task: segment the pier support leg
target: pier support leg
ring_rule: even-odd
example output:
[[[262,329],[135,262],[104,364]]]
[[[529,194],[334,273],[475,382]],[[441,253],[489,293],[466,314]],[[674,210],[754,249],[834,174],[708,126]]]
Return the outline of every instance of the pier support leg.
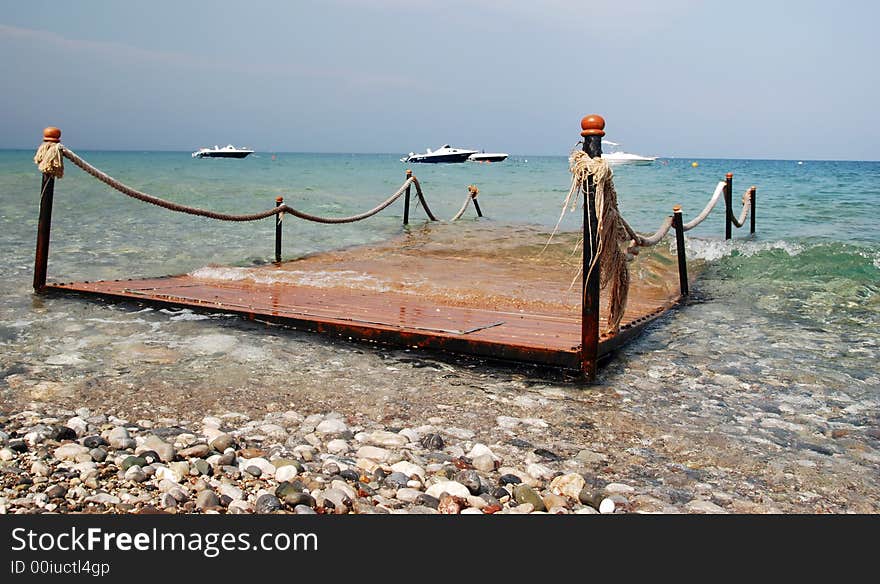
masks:
[[[756,186],[752,186],[750,190],[750,233],[754,234],[756,230]]]
[[[689,295],[689,287],[687,269],[683,223],[681,207],[676,204],[673,208],[673,221],[672,225],[675,230],[676,236],[676,245],[678,266],[680,285],[680,293],[683,298]]]
[[[43,173],[42,179],[40,207],[35,256],[33,287],[36,292],[40,293],[45,290],[50,239],[52,210],[53,204],[55,178]]]
[[[283,213],[277,213],[275,216],[275,262],[280,264],[282,255],[282,233]],[[276,197],[276,208],[281,206],[283,203],[283,197]]]
[[[403,221],[403,225],[408,225],[409,219],[409,215],[411,195],[411,186],[407,185],[405,192],[404,212]],[[412,175],[412,170],[406,170],[406,176],[407,181]]]
[[[595,381],[597,370],[599,330],[600,273],[598,263],[591,272],[590,267],[596,258],[598,245],[598,222],[595,206],[596,189],[592,176],[588,176],[584,191],[586,198],[584,208],[584,247],[582,269],[582,304],[581,359],[582,373],[589,382]],[[582,119],[583,151],[591,158],[600,157],[602,153],[601,146],[601,139],[605,134],[604,130],[605,122],[601,116],[591,115]]]
[[[725,240],[731,239],[732,235],[732,195],[733,173],[727,173],[726,177],[724,190],[725,212]]]

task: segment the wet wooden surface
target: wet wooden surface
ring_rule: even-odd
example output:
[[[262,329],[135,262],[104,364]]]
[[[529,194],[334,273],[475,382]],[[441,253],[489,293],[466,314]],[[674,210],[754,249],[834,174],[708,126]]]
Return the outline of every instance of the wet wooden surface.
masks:
[[[571,285],[571,272],[556,260],[526,261],[533,257],[514,245],[514,255],[492,251],[491,256],[474,252],[450,257],[448,248],[437,250],[436,235],[429,245],[392,243],[323,253],[279,264],[250,267],[209,267],[190,274],[149,279],[47,284],[49,290],[100,296],[106,298],[243,315],[247,318],[281,323],[293,327],[393,345],[425,348],[579,369],[580,317],[579,284]],[[678,302],[677,272],[660,268],[650,277],[640,278],[635,271],[627,309],[618,335],[600,338],[600,357],[635,336],[645,325]],[[607,305],[602,304],[600,330],[606,330]]]

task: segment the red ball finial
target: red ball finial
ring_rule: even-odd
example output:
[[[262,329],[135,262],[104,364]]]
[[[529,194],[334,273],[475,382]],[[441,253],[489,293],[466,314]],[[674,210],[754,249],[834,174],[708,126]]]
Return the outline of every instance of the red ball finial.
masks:
[[[581,124],[582,129],[581,136],[585,137],[593,135],[604,136],[605,134],[604,130],[605,124],[604,118],[596,114],[593,114],[586,116],[582,119]]]
[[[46,127],[43,131],[43,141],[48,142],[53,142],[57,143],[60,142],[61,132],[60,128],[54,127]]]

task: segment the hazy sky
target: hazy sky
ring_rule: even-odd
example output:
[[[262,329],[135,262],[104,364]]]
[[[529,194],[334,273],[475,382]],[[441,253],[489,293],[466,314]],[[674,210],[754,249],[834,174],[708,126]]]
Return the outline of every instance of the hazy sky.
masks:
[[[519,154],[565,154],[579,138],[579,118],[593,112],[606,116],[608,136],[633,152],[666,156],[880,160],[880,40],[880,2],[629,0],[599,3],[582,0],[507,2],[499,0],[338,0],[274,2],[240,1],[58,2],[0,0],[0,148],[35,148],[45,125],[61,126],[65,143],[76,149],[194,149],[206,145],[233,143],[265,151],[417,152],[443,143]]]

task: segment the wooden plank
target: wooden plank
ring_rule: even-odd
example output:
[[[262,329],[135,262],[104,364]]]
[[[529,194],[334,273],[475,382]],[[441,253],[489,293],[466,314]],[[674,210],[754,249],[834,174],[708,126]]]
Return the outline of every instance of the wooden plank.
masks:
[[[579,287],[567,285],[571,278],[557,260],[523,262],[521,257],[507,256],[500,252],[463,254],[447,249],[436,250],[427,245],[400,245],[400,241],[320,254],[280,264],[246,268],[215,268],[190,274],[147,279],[47,284],[47,290],[165,306],[186,307],[202,311],[232,313],[248,318],[280,323],[297,328],[386,344],[472,354],[493,358],[579,369],[581,333]],[[598,353],[602,357],[633,338],[648,324],[678,302],[676,274],[670,273],[650,281],[635,281],[619,334],[600,338]],[[607,327],[607,302],[600,303],[600,328]]]

